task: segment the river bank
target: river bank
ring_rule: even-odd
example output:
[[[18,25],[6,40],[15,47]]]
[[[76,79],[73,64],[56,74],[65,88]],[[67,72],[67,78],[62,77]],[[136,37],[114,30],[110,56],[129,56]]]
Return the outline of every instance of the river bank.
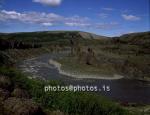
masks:
[[[43,78],[47,80],[56,80],[61,81],[66,84],[69,85],[83,85],[96,86],[100,88],[102,87],[102,85],[110,86],[111,90],[111,92],[107,92],[101,91],[103,92],[97,92],[98,94],[103,95],[115,101],[133,103],[140,103],[149,104],[150,102],[149,97],[150,93],[149,92],[149,88],[150,84],[147,82],[145,82],[133,79],[125,79],[125,78],[113,80],[107,79],[98,79],[92,78],[94,79],[88,78],[84,78],[86,79],[80,78],[78,80],[78,78],[60,74],[58,68],[56,67],[57,65],[59,68],[60,64],[56,62],[56,66],[48,63],[51,58],[55,63],[54,59],[55,60],[56,60],[63,55],[59,54],[45,54],[33,59],[28,59],[19,63],[18,62],[17,68],[22,71],[26,74],[32,77],[32,75],[35,76],[40,76],[40,78]],[[63,65],[62,65],[60,66],[65,66]],[[136,97],[134,96],[137,95]]]
[[[75,72],[77,73],[74,73],[69,71],[65,71],[62,69],[62,65],[58,62],[54,60],[50,59],[49,61],[49,65],[50,64],[56,67],[58,70],[60,74],[75,78],[82,79],[86,79],[84,78],[91,79],[100,79],[111,80],[115,80],[125,78],[123,76],[115,74],[112,76],[98,75],[91,75],[79,73]]]

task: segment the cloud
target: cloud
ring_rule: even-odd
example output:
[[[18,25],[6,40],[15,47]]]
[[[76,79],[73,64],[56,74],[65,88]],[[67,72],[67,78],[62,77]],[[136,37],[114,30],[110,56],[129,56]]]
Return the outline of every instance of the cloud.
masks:
[[[38,3],[40,3],[44,5],[53,6],[59,6],[61,4],[62,0],[33,0],[33,2]]]
[[[65,19],[65,25],[75,27],[86,27],[90,26],[90,22],[89,24],[90,19],[86,17],[81,17],[77,15],[74,15],[74,16],[66,18]]]
[[[88,10],[92,10],[92,8],[88,8]]]
[[[42,23],[43,26],[53,26],[53,23]]]
[[[102,10],[109,11],[113,11],[115,9],[106,7],[104,8],[102,8]]]
[[[64,24],[68,26],[81,27],[90,27],[91,25],[92,24],[84,23],[79,23],[71,22],[73,23],[69,22],[71,23],[67,22]]]
[[[106,29],[104,30],[109,29],[113,29],[118,27],[119,25],[119,23],[115,22],[112,22],[108,23],[98,23],[96,26],[97,29]]]
[[[98,23],[98,24],[93,22],[87,17],[83,17],[76,15],[68,17],[63,16],[58,14],[53,13],[37,12],[21,12],[13,11],[1,10],[0,13],[0,22],[5,23],[9,22],[10,23],[15,23],[13,22],[21,23],[34,24],[45,26],[57,26],[61,25],[71,27],[78,27],[85,28],[102,29],[112,29],[117,28],[119,24],[115,22],[105,23]]]
[[[77,15],[69,17],[65,17],[54,13],[36,12],[27,12],[19,13],[21,12],[11,11],[1,10],[0,13],[0,21],[7,22],[5,21],[13,22],[13,21],[25,23],[29,23],[32,24],[30,23],[39,24],[45,26],[50,26],[57,25],[61,24],[69,26],[80,26],[82,27],[85,26],[89,25],[87,24],[89,20],[87,17],[81,17]]]
[[[7,19],[6,20],[9,18],[14,19],[18,19],[21,15],[21,14],[14,11],[10,11],[2,10],[0,15],[0,19],[2,20],[5,19],[3,20]],[[8,18],[8,16],[9,16],[9,17]]]
[[[0,21],[18,21],[26,23],[34,23],[38,24],[47,23],[53,23],[58,22],[63,19],[63,17],[59,15],[52,13],[47,13],[47,14],[43,12],[44,13],[36,12],[27,12],[21,13],[14,11],[9,11],[3,10],[1,11],[0,12]]]
[[[107,18],[108,16],[108,14],[104,13],[100,13],[97,15],[101,18]]]
[[[76,23],[81,24],[87,23],[90,19],[86,17],[81,17],[77,15],[73,15],[75,16],[65,18],[65,22],[70,23],[75,23],[78,24]]]
[[[141,19],[142,18],[132,15],[130,15],[122,14],[123,19],[124,19],[128,21],[137,21]]]

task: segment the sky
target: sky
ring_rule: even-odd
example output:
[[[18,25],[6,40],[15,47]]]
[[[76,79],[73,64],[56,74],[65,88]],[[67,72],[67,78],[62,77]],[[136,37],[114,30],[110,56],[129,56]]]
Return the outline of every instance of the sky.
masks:
[[[44,31],[67,30],[71,31],[75,30],[80,31],[84,31],[106,36],[119,36],[123,34],[137,32],[141,32],[150,31],[150,11],[149,4],[150,6],[149,0],[0,0],[0,32],[8,33],[17,32],[21,32]]]

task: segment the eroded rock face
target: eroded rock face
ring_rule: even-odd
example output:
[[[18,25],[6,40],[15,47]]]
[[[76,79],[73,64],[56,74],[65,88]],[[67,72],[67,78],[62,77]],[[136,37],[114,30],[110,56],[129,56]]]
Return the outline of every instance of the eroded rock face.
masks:
[[[19,86],[15,88],[14,89],[14,85],[17,85],[13,83],[10,78],[6,76],[0,75],[0,115],[45,115],[45,114],[39,105],[38,105],[31,100],[28,92],[20,87]]]
[[[13,66],[13,65],[15,61],[15,60],[11,58],[8,54],[2,51],[0,51],[0,66],[5,66],[3,65],[8,66]]]
[[[41,106],[39,106],[31,100],[29,99],[22,99],[24,98],[20,99],[22,98],[11,97],[4,101],[4,105],[5,115],[45,115],[45,114],[40,107]]]
[[[84,64],[91,65],[97,65],[98,62],[95,55],[94,50],[93,52],[92,48],[89,48],[85,51],[80,51],[78,55],[77,54],[78,60],[79,62]]]

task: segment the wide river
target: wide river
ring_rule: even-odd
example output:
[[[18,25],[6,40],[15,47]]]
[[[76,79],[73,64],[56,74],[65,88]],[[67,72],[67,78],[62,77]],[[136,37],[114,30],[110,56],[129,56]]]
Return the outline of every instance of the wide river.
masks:
[[[79,79],[73,78],[59,74],[58,70],[52,65],[49,64],[49,59],[54,59],[63,57],[60,55],[65,55],[62,53],[57,54],[53,53],[55,54],[45,54],[40,56],[36,58],[25,60],[18,63],[17,66],[20,69],[24,72],[30,74],[34,77],[34,76],[37,77],[37,76],[44,79],[49,80],[60,80],[66,84],[69,85],[79,85],[84,86],[82,85],[94,86],[98,86],[96,87],[101,88],[105,85],[110,87],[110,91],[109,92],[105,91],[100,91],[96,93],[100,93],[100,94],[110,98],[113,100],[124,102],[139,103],[150,104],[150,82],[144,82],[136,80],[127,79],[111,80],[92,79]]]

